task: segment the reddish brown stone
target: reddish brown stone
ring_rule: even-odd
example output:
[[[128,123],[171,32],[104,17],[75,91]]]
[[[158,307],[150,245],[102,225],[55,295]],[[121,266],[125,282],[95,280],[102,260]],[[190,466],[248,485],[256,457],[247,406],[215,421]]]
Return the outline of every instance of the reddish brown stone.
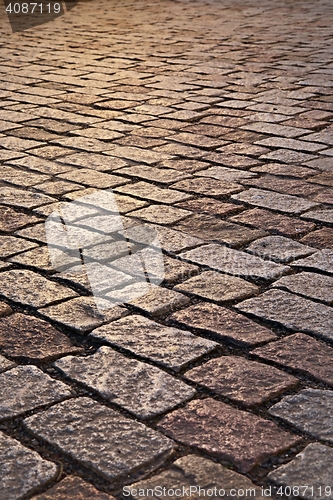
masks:
[[[209,361],[203,365],[195,368],[186,373],[185,377],[206,387],[221,395],[242,403],[247,406],[252,406],[260,404],[269,399],[298,384],[298,379],[287,374],[273,367],[237,356],[224,356]]]
[[[327,188],[320,190],[320,192],[316,194],[313,198],[314,201],[317,201],[321,203],[329,204],[333,204],[333,189],[331,188]]]
[[[245,184],[259,188],[268,189],[276,191],[285,194],[299,196],[308,197],[317,193],[321,189],[319,185],[311,184],[301,180],[289,179],[278,177],[271,175],[267,175],[256,179],[248,179],[243,181],[243,184]]]
[[[66,354],[72,354],[82,352],[82,349],[74,346],[72,342],[64,335],[46,322],[39,319],[22,314],[18,313],[0,320],[0,346],[3,353],[15,358],[28,358],[34,360],[46,360],[56,358]]]
[[[72,476],[68,476],[44,493],[35,497],[35,500],[105,500],[115,500],[113,496],[107,494],[99,491],[91,485],[77,477]]]
[[[333,349],[320,341],[315,340],[309,336],[301,333],[297,333],[262,347],[255,349],[252,353],[262,358],[310,375],[318,380],[333,386],[333,368],[332,364],[333,354]]]
[[[221,402],[210,399],[192,401],[182,409],[174,411],[163,419],[158,427],[170,437],[187,445],[192,446],[220,459],[230,462],[238,467],[241,472],[246,472],[273,455],[283,451],[300,441],[299,436],[294,436],[282,430],[275,424],[250,413],[238,410]]]
[[[248,210],[230,218],[234,222],[238,222],[250,225],[275,234],[276,233],[291,237],[305,233],[315,228],[315,224],[306,222],[283,215],[277,214],[264,209],[254,208],[255,209]]]
[[[320,249],[328,248],[329,249],[333,248],[333,229],[326,227],[319,230],[311,232],[301,239],[300,242]]]
[[[11,314],[12,314],[13,311],[10,306],[3,302],[0,302],[0,317],[7,316]]]
[[[197,198],[199,199],[190,200],[182,202],[176,205],[184,209],[211,214],[212,215],[216,215],[223,216],[238,212],[243,208],[242,206],[230,203],[224,203],[220,201],[208,198]]]
[[[169,320],[200,330],[205,330],[213,333],[218,338],[223,339],[227,339],[238,344],[253,345],[259,344],[276,338],[275,334],[266,328],[241,315],[227,309],[214,304],[206,303],[202,302],[177,312],[170,316]]]
[[[27,225],[38,221],[39,219],[33,216],[29,216],[23,213],[17,212],[11,208],[2,206],[0,209],[0,230],[9,233],[17,230]]]

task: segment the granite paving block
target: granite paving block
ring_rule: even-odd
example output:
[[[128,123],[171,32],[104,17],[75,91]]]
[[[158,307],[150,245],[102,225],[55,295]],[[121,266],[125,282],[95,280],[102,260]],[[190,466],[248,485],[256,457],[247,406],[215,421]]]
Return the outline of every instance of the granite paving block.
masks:
[[[161,247],[167,252],[173,253],[177,253],[183,250],[189,249],[200,245],[204,243],[202,239],[192,236],[183,232],[157,225],[152,226],[156,229]]]
[[[5,371],[15,367],[16,366],[15,363],[9,360],[3,356],[0,355],[0,373],[4,372]]]
[[[333,410],[333,391],[329,390],[320,390],[312,389],[304,389],[297,394],[292,396],[286,396],[278,403],[274,405],[269,409],[269,413],[273,416],[278,417],[292,425],[298,429],[318,439],[333,443],[333,430],[332,426]]]
[[[28,358],[32,360],[50,360],[68,354],[80,353],[82,348],[75,346],[68,337],[52,326],[45,321],[20,313],[16,313],[8,317],[0,318],[0,347],[3,353],[15,358]]]
[[[192,369],[185,374],[185,378],[195,382],[208,388],[220,395],[224,396],[248,406],[258,405],[297,385],[298,379],[283,372],[273,367],[237,356],[224,356],[222,357],[213,359],[202,365]]]
[[[233,275],[246,278],[260,278],[269,280],[279,277],[289,271],[290,268],[268,261],[263,260],[259,257],[218,244],[209,244],[181,253],[180,258],[224,272]]]
[[[67,385],[53,379],[36,367],[28,366],[19,366],[1,374],[0,377],[0,383],[2,390],[0,400],[0,420],[6,419],[17,416],[29,410],[51,403],[57,402],[73,396]]]
[[[168,314],[173,311],[189,304],[191,300],[185,295],[166,288],[158,287],[154,287],[151,291],[142,296],[130,301],[130,304],[154,316],[159,316]]]
[[[333,480],[333,449],[318,443],[311,443],[290,462],[281,466],[268,474],[268,478],[278,485],[284,487],[291,486],[292,495],[298,495],[306,500],[332,498]]]
[[[68,377],[96,391],[104,398],[126,409],[140,418],[149,418],[169,410],[181,403],[190,399],[195,395],[195,390],[160,369],[134,359],[130,359],[115,351],[109,347],[103,346],[93,355],[86,357],[68,356],[55,362],[54,365]]]
[[[225,203],[215,199],[202,197],[191,200],[188,200],[177,204],[179,207],[196,212],[208,213],[212,215],[223,216],[238,212],[242,210],[242,206],[237,204],[229,203]]]
[[[32,271],[26,270],[12,269],[1,274],[0,289],[0,293],[12,301],[38,308],[55,302],[60,300],[77,296],[76,292],[57,283],[49,280]]]
[[[178,281],[190,278],[192,276],[196,275],[200,273],[199,267],[192,264],[189,264],[176,258],[172,258],[170,257],[164,256],[164,278],[163,282],[169,284],[174,283]]]
[[[166,205],[150,205],[150,206],[133,212],[132,211],[130,215],[149,222],[164,225],[173,224],[190,215],[192,212],[178,208],[176,208]]]
[[[37,244],[23,239],[12,236],[2,236],[0,242],[0,258],[7,258],[33,248],[37,246]]]
[[[97,500],[115,500],[114,497],[106,493],[99,491],[92,485],[75,476],[67,476],[67,477],[45,492],[33,498],[36,500],[88,500],[92,499]]]
[[[297,215],[318,205],[319,204],[308,200],[293,196],[255,188],[251,188],[246,191],[232,195],[231,198],[235,200],[248,203],[252,205]]]
[[[279,290],[270,290],[255,298],[248,299],[234,306],[241,311],[258,317],[267,320],[281,324],[287,328],[296,331],[300,331],[313,334],[331,340],[333,337],[332,325],[333,317],[333,310],[328,306],[305,299],[291,293]]]
[[[333,229],[326,227],[321,229],[311,232],[302,238],[300,242],[304,244],[309,245],[318,249],[333,249]]]
[[[333,278],[331,277],[320,274],[307,272],[303,272],[289,276],[286,276],[281,278],[272,285],[274,287],[285,289],[291,292],[324,302],[328,304],[333,304]]]
[[[256,465],[263,462],[268,458],[289,448],[301,440],[300,438],[282,430],[274,423],[247,412],[236,409],[221,402],[208,398],[208,399],[192,401],[183,408],[176,410],[164,417],[158,425],[159,429],[175,440],[194,447],[212,456],[229,462],[234,465],[242,472],[248,472]]]
[[[31,191],[24,190],[11,187],[0,187],[0,204],[15,207],[27,208],[28,209],[34,208],[54,202],[54,198],[52,198],[43,194]]]
[[[38,222],[39,218],[29,215],[29,216],[24,213],[16,211],[9,207],[0,206],[0,230],[6,233],[10,233],[19,229],[29,224],[33,223]]]
[[[242,190],[242,186],[239,185],[233,182],[229,182],[224,180],[216,179],[211,179],[208,177],[195,177],[191,179],[185,179],[178,182],[172,185],[172,188],[182,191],[202,194],[207,196],[218,197],[236,193]]]
[[[108,325],[104,325],[92,331],[90,336],[96,339],[104,341],[111,345],[125,349],[132,352],[137,355],[178,371],[190,362],[213,350],[218,344],[212,341],[196,336],[189,332],[175,328],[162,325],[142,316],[134,315],[129,316],[115,321]]]
[[[78,297],[78,298],[45,308],[39,309],[39,313],[43,316],[71,329],[76,330],[79,334],[84,334],[101,325],[117,319],[128,314],[127,309],[118,306],[109,308],[110,304],[99,299],[99,304],[104,303],[106,308],[101,311],[97,308],[95,300],[93,297]]]
[[[146,182],[142,181],[132,184],[128,184],[125,186],[120,187],[115,190],[120,193],[157,202],[162,202],[168,204],[172,204],[178,202],[191,198],[191,195],[185,193],[174,189],[162,189]]]
[[[4,500],[18,500],[32,494],[38,488],[55,479],[58,474],[58,468],[56,464],[43,459],[39,454],[25,447],[17,440],[7,436],[0,431],[0,453],[1,469],[0,498]]]
[[[250,244],[247,248],[248,251],[263,258],[284,263],[287,263],[301,257],[305,257],[313,253],[317,250],[315,249],[283,236],[269,236],[267,237],[258,239]]]
[[[193,277],[182,283],[175,286],[174,290],[191,294],[219,303],[219,304],[230,300],[239,300],[247,298],[257,294],[260,291],[258,287],[240,278],[219,273],[212,271],[206,271],[197,276]]]
[[[171,322],[175,322],[188,327],[213,333],[216,338],[220,340],[227,340],[233,343],[244,345],[255,345],[272,340],[276,338],[275,334],[268,329],[256,323],[242,315],[220,306],[213,304],[202,302],[172,314],[168,319]]]
[[[272,361],[286,367],[305,373],[318,380],[333,386],[333,370],[332,363],[333,349],[327,345],[319,341],[315,340],[309,336],[301,333],[297,333],[292,335],[258,348],[254,349],[251,353],[265,360]]]
[[[8,315],[12,314],[13,310],[12,309],[9,305],[4,302],[0,302],[0,318],[1,318],[5,316],[9,316]]]
[[[179,492],[189,492],[189,488],[192,487],[191,493],[191,498],[198,500],[204,491],[211,498],[216,499],[220,499],[224,494],[228,494],[232,490],[237,500],[241,499],[241,491],[247,491],[249,496],[254,496],[260,500],[262,500],[261,489],[255,485],[246,477],[210,460],[193,455],[188,455],[177,460],[165,471],[151,478],[134,483],[124,488],[125,493],[131,492],[131,497],[137,499],[141,498],[140,492],[144,491],[148,493],[144,496],[149,500],[155,498],[153,491],[159,492],[159,488],[165,488],[171,493],[167,495],[172,500],[176,500]]]
[[[25,419],[24,426],[36,435],[56,447],[76,461],[110,481],[138,472],[147,472],[157,469],[172,452],[175,448],[175,443],[158,432],[138,422],[125,417],[121,414],[86,397],[82,397],[55,405],[46,411]]]
[[[316,210],[307,212],[301,216],[305,219],[308,219],[313,220],[319,222],[329,223],[333,224],[333,210],[325,209],[321,209],[323,210]]]
[[[76,169],[65,173],[57,174],[59,178],[74,182],[79,182],[84,185],[101,189],[113,188],[125,184],[128,182],[125,178],[101,172],[94,170],[84,168],[80,168],[79,170]]]
[[[306,258],[295,261],[292,265],[295,266],[307,269],[311,269],[323,271],[332,274],[333,272],[333,250],[324,249],[324,250],[317,252]]]

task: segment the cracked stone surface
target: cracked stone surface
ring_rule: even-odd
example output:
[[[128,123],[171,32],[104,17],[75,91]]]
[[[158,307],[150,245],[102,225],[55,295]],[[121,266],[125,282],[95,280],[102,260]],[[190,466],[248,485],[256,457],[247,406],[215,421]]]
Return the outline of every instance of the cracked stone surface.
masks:
[[[25,427],[35,434],[103,477],[111,481],[128,474],[141,470],[153,470],[159,467],[161,461],[173,451],[175,447],[173,441],[140,423],[124,417],[115,411],[103,406],[88,398],[83,397],[61,403],[40,414],[25,419],[24,423]]]
[[[146,418],[162,413],[189,399],[195,395],[195,390],[180,381],[157,368],[133,359],[129,359],[109,347],[101,347],[93,356],[84,357],[66,356],[53,364],[69,377],[95,390],[103,397],[125,408],[139,417]]]
[[[72,394],[66,385],[53,379],[34,366],[18,366],[0,375],[0,380],[2,391],[0,401],[0,418],[1,420],[16,416],[34,408],[61,400],[72,396]]]
[[[190,402],[182,409],[176,410],[168,415],[159,423],[158,428],[174,439],[188,445],[192,445],[208,454],[232,463],[242,472],[247,472],[257,464],[264,461],[268,457],[287,449],[297,443],[301,439],[282,430],[274,423],[243,411],[235,409],[221,402],[209,399]]]
[[[156,487],[177,488],[201,487],[205,490],[210,490],[212,485],[216,486],[218,492],[220,490],[230,491],[232,489],[243,490],[254,490],[253,495],[262,500],[261,490],[251,482],[248,478],[205,458],[198,457],[194,455],[188,455],[177,460],[165,471],[152,478],[141,481],[130,485],[126,488],[131,491],[131,496],[136,499],[140,498],[139,490],[150,490]],[[192,490],[192,498],[196,499],[200,498],[199,493]],[[217,499],[221,497],[213,493],[210,497]],[[177,499],[176,493],[173,495],[167,495],[172,499]],[[155,496],[147,494],[146,498],[150,500]],[[242,498],[235,495],[236,499]]]
[[[332,480],[333,474],[333,449],[318,443],[311,443],[290,462],[280,467],[267,475],[277,485],[287,486],[294,485],[307,485],[311,476],[311,488],[300,488],[300,497],[307,500],[314,497],[314,491],[317,499],[330,498],[329,489],[325,491],[325,487],[332,488],[333,484]]]
[[[46,484],[56,478],[58,472],[58,468],[56,464],[43,459],[39,454],[34,451],[22,446],[20,442],[0,432],[0,454],[2,467],[0,489],[0,498],[11,500],[16,500],[34,492],[37,488]]]
[[[208,353],[216,347],[217,343],[194,335],[190,332],[162,325],[142,316],[134,315],[117,320],[108,325],[104,325],[92,331],[91,337],[104,341],[114,346],[128,350],[138,355],[151,360],[178,371],[188,363],[195,360],[203,355]]]

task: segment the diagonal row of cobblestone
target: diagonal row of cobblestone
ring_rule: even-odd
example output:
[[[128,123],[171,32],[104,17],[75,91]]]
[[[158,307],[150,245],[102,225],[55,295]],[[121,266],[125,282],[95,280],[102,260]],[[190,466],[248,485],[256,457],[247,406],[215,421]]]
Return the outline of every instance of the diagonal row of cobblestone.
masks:
[[[165,0],[161,2],[86,0],[65,15],[35,29],[12,34],[5,18],[1,18],[0,88],[0,500],[56,500],[152,498],[161,486],[170,491],[162,497],[186,497],[188,487],[198,499],[200,486],[208,496],[243,498],[249,489],[256,498],[333,498],[333,312],[333,117],[332,4],[327,0],[308,1],[264,0],[255,5],[248,0]],[[69,202],[111,187],[126,229],[143,223],[157,230],[163,253],[165,280],[147,294],[102,312],[97,309],[87,275],[78,271],[81,261],[75,256],[62,256],[63,269],[54,269],[47,246],[46,218]],[[102,260],[119,251],[118,241],[104,239],[102,218],[89,257]],[[75,215],[88,233],[96,213],[92,206]],[[118,272],[119,287],[127,286]]]

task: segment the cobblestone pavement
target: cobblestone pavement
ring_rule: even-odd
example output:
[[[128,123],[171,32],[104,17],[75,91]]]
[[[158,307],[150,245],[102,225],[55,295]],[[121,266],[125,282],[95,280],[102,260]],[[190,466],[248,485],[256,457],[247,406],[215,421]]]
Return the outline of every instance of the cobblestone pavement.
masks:
[[[139,488],[200,486],[217,499],[224,496],[208,489],[236,489],[235,498],[243,498],[251,487],[259,499],[271,492],[274,498],[333,498],[333,461],[333,314],[333,96],[333,4],[328,0],[271,0],[117,1],[99,0],[81,3],[61,18],[34,29],[12,34],[4,15],[1,20],[0,81],[0,147],[1,175],[0,198],[0,500],[86,499],[142,498]],[[138,221],[150,224],[158,231],[165,262],[165,281],[157,288],[129,303],[98,313],[85,277],[71,272],[72,260],[62,272],[53,269],[48,255],[44,223],[47,216],[64,203],[106,187],[113,189],[127,228]]]

